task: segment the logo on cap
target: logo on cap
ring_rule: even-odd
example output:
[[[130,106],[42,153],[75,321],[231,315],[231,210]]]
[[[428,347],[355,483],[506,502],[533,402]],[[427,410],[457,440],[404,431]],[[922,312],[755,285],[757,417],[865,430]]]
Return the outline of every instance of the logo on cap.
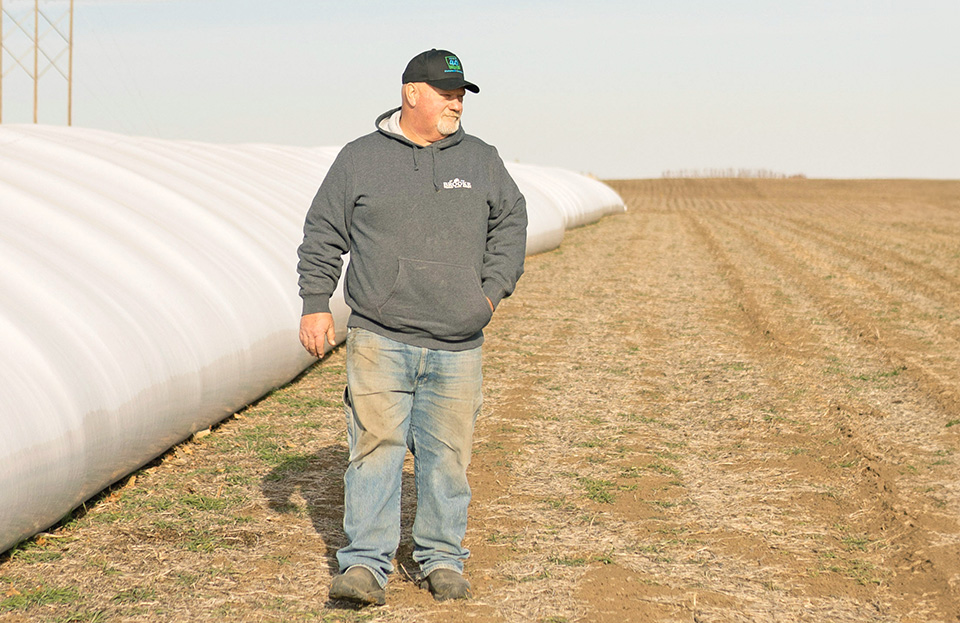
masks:
[[[447,73],[454,72],[459,73],[463,73],[460,61],[456,56],[446,56],[445,59],[448,69],[444,72]]]

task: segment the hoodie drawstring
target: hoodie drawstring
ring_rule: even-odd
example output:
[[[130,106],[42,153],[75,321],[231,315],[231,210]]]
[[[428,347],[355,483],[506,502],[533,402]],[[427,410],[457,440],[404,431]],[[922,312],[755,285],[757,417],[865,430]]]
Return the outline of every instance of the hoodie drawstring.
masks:
[[[437,161],[437,149],[428,147],[424,148],[412,146],[413,159],[414,165],[414,171],[420,171],[419,155],[423,149],[429,151],[431,158],[432,174],[435,191],[439,191],[441,188],[441,182],[438,177]]]
[[[379,132],[411,146],[412,152],[414,171],[420,171],[420,158],[422,154],[418,153],[422,149],[429,149],[431,158],[432,174],[435,191],[439,192],[443,186],[443,182],[439,177],[437,166],[437,151],[459,143],[463,138],[464,134],[461,127],[454,134],[441,140],[442,146],[431,145],[426,147],[422,147],[415,144],[406,137],[399,125],[401,108],[397,107],[381,115],[377,119],[375,124]]]

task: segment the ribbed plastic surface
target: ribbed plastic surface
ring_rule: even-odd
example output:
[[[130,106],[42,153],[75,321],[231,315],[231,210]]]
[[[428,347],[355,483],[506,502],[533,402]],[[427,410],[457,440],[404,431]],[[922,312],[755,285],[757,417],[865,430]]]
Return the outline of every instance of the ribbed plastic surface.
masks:
[[[0,517],[0,551],[50,525],[90,497],[195,432],[210,426],[294,377],[314,361],[301,347],[297,337],[300,303],[297,292],[296,253],[307,208],[338,149],[242,145],[231,146],[128,137],[99,131],[39,126],[0,126]],[[528,200],[530,219],[528,254],[558,246],[566,229],[624,209],[621,199],[602,183],[564,170],[507,164]],[[339,292],[332,304],[339,328],[345,327],[348,311]]]

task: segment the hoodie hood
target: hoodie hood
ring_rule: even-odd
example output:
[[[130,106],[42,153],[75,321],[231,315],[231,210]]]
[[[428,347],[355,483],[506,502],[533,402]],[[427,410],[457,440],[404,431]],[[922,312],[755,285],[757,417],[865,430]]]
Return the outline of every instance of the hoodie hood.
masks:
[[[397,107],[382,114],[377,118],[375,125],[379,132],[410,147],[412,151],[413,170],[419,170],[422,158],[429,158],[432,167],[435,190],[440,191],[442,182],[437,176],[437,168],[436,164],[438,156],[445,149],[461,142],[465,135],[461,124],[456,132],[426,146],[416,144],[404,135],[400,126],[401,107]]]
[[[377,117],[375,124],[378,131],[390,137],[415,147],[424,149],[433,148],[443,149],[456,144],[463,140],[464,133],[461,125],[456,132],[426,146],[420,146],[408,139],[403,133],[399,122],[401,114],[401,108],[397,107],[389,110]]]

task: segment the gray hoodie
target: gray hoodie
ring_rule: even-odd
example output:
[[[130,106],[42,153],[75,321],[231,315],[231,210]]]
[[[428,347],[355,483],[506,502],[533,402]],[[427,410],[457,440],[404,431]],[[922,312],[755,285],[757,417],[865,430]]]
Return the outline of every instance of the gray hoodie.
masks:
[[[343,254],[350,252],[344,297],[352,312],[347,326],[361,327],[406,344],[444,350],[464,350],[482,344],[482,330],[492,316],[487,297],[495,307],[501,299],[511,294],[523,270],[527,219],[524,198],[493,147],[461,130],[423,148],[404,137],[398,126],[399,107],[377,118],[377,130],[346,145],[331,166],[307,214],[299,254],[300,291],[304,314],[329,311],[329,300],[339,279]]]

